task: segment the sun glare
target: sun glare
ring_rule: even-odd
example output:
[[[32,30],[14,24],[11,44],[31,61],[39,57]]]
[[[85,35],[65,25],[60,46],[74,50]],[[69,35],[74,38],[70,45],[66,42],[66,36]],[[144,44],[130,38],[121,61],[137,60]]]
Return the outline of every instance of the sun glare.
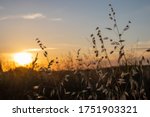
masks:
[[[19,53],[17,53],[13,55],[13,58],[15,62],[19,65],[23,65],[22,66],[30,64],[32,61],[32,57],[31,53],[23,52]]]

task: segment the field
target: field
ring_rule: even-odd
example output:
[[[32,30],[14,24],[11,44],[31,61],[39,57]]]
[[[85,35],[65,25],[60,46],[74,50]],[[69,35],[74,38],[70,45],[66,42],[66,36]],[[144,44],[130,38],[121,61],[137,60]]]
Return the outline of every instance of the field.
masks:
[[[13,100],[20,99],[18,100],[27,99],[37,100],[40,99],[52,99],[56,100],[57,99],[61,99],[65,100],[66,99],[85,100],[90,99],[103,100],[107,99],[111,100],[130,99],[137,99],[135,100],[144,99],[150,99],[150,85],[149,87],[150,79],[150,66],[127,66],[129,67],[123,67],[107,68],[96,70],[92,70],[88,69],[88,70],[65,71],[54,71],[49,74],[45,72],[36,71],[31,69],[23,68],[17,68],[13,70],[6,72],[1,72],[0,75],[0,99],[6,99]]]

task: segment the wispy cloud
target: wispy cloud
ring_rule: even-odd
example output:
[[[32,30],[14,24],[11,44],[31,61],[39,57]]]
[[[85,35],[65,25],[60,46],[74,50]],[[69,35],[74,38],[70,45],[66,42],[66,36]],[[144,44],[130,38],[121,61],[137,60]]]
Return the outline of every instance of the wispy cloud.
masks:
[[[30,20],[43,19],[47,19],[51,21],[58,22],[63,20],[63,19],[58,17],[56,18],[49,18],[44,15],[41,13],[33,13],[33,14],[19,15],[12,15],[8,16],[0,17],[0,21],[9,20],[19,19]]]
[[[6,20],[10,18],[8,16],[6,17],[0,17],[0,21]]]
[[[52,45],[55,45],[55,47],[59,47],[61,48],[64,47],[62,48],[67,47],[79,47],[81,46],[77,44],[65,43],[56,43]]]
[[[32,13],[34,14],[20,15],[14,15],[8,16],[0,17],[0,21],[6,20],[17,19],[22,19],[29,20],[42,19],[46,18],[46,16],[41,13]]]
[[[43,51],[39,48],[30,48],[32,49],[27,49],[23,51],[30,52],[36,52]],[[47,48],[44,50],[55,50],[59,48],[57,48]]]
[[[0,21],[12,19],[18,19],[20,17],[18,16],[3,16],[5,17],[0,17]]]
[[[31,20],[36,19],[42,19],[47,17],[40,13],[33,13],[35,14],[30,14],[21,16],[23,19],[27,19]]]
[[[62,18],[52,18],[49,20],[54,21],[62,21]]]

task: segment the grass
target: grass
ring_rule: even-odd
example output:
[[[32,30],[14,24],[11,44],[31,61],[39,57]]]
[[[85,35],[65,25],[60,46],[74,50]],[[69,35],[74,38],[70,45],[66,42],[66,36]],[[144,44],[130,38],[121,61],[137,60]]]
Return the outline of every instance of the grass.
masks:
[[[121,67],[105,68],[97,70],[90,69],[86,70],[67,71],[53,71],[49,74],[43,71],[39,72],[28,68],[16,68],[15,70],[4,72],[0,74],[0,99],[55,99],[118,99],[116,100],[123,99],[150,99],[150,85],[149,87],[150,79],[149,81],[150,72],[149,70],[150,66],[142,66],[144,67],[136,66],[131,66],[125,67],[123,66]]]
[[[145,58],[144,55],[145,53],[150,52],[150,49],[145,50],[138,60],[133,60],[130,62],[125,50],[125,40],[122,39],[122,35],[130,28],[131,21],[128,22],[124,29],[120,31],[117,21],[116,17],[116,13],[114,9],[111,4],[109,4],[110,10],[109,17],[113,24],[112,28],[108,27],[107,26],[106,30],[111,31],[116,35],[117,39],[113,39],[109,37],[103,37],[103,34],[99,27],[96,27],[96,34],[90,34],[94,57],[90,55],[86,54],[81,54],[82,49],[78,49],[75,60],[70,54],[66,63],[66,70],[62,70],[56,71],[52,70],[53,63],[54,64],[59,66],[61,64],[59,58],[53,59],[49,59],[48,54],[46,47],[37,37],[36,41],[39,46],[43,52],[43,54],[47,61],[47,67],[42,67],[38,70],[35,70],[37,65],[38,57],[38,52],[32,63],[31,67],[29,68],[20,67],[4,72],[0,62],[0,99],[9,99],[13,100],[17,99],[21,100],[22,99],[38,100],[49,99],[59,99],[66,100],[64,99],[83,100],[99,100],[103,99],[115,100],[129,99],[138,100],[150,99],[150,65],[149,59]],[[117,66],[114,66],[111,59],[114,53],[118,54],[116,59],[117,63]],[[112,50],[107,49],[108,42],[111,46]]]

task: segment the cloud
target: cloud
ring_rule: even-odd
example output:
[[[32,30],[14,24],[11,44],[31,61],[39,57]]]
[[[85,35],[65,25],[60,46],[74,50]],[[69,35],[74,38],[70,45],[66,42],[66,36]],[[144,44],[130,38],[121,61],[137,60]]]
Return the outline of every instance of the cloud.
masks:
[[[43,51],[39,48],[33,48],[24,50],[26,52],[36,52]],[[44,50],[56,50],[58,48],[47,48]]]
[[[6,20],[10,18],[8,16],[6,17],[0,17],[0,21]]]
[[[14,15],[10,16],[0,17],[0,21],[6,20],[17,19],[22,19],[29,20],[42,19],[47,17],[45,16],[41,13],[32,13],[34,14],[22,15]]]
[[[32,14],[18,15],[12,15],[8,16],[0,17],[0,21],[9,20],[19,19],[30,20],[43,19],[47,19],[51,21],[62,21],[63,19],[58,17],[54,18],[48,18],[44,15],[41,13],[32,13]]]
[[[54,21],[62,21],[62,18],[52,18],[49,20]]]
[[[18,16],[6,16],[4,17],[0,17],[0,21],[12,19],[18,19],[20,17]]]
[[[27,19],[31,20],[36,19],[42,19],[47,17],[40,13],[33,13],[35,14],[30,14],[21,16],[23,19]]]

